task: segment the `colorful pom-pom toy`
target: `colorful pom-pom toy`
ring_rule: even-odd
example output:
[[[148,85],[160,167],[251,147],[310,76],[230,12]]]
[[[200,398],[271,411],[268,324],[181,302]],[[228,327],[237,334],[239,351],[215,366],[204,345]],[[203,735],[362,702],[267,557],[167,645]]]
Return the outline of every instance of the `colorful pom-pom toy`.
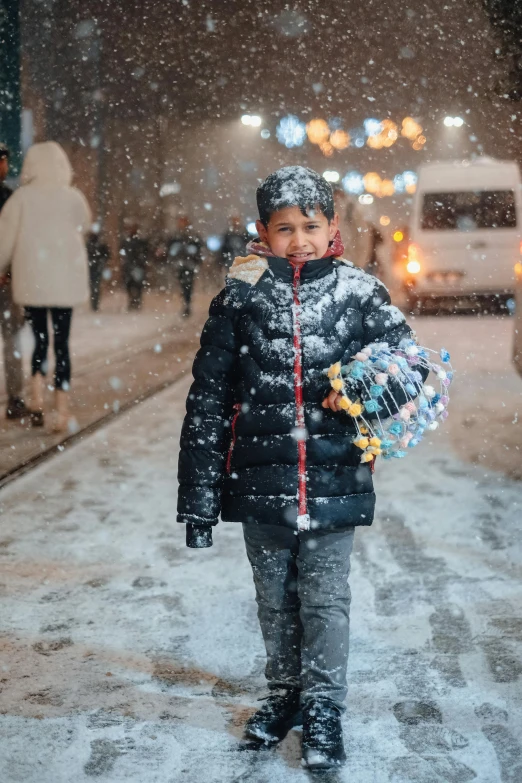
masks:
[[[325,371],[334,390],[341,394],[340,408],[353,418],[356,434],[353,444],[362,451],[361,462],[367,464],[380,454],[385,458],[404,458],[408,452],[422,441],[425,431],[435,431],[448,416],[449,390],[453,377],[449,353],[445,348],[437,352],[420,346],[411,338],[404,338],[395,349],[385,343],[374,343],[358,350],[347,365],[337,362]],[[437,354],[434,361],[429,360],[432,354]],[[446,366],[441,367],[437,360]],[[433,379],[428,383],[430,374]]]

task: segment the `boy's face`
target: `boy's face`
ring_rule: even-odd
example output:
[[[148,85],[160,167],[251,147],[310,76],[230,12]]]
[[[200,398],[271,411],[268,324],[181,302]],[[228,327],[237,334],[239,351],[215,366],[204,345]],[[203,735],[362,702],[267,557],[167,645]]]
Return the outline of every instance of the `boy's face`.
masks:
[[[309,214],[305,216],[296,205],[276,211],[271,216],[267,227],[260,221],[255,222],[261,240],[267,243],[274,254],[279,257],[283,257],[294,263],[304,263],[309,260],[322,258],[325,254],[338,229],[338,215],[336,214],[330,223],[320,210],[310,210]]]

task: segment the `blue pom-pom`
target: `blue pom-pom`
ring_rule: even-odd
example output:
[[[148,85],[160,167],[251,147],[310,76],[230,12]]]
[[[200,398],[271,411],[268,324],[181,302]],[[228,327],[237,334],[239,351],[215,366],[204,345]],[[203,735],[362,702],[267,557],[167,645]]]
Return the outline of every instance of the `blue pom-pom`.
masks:
[[[427,409],[429,406],[429,404],[426,398],[422,395],[420,395],[418,400],[419,406],[420,409],[423,410]]]
[[[440,399],[441,395],[437,393],[434,396],[431,400],[431,404],[432,406],[436,404]]]
[[[405,391],[412,396],[416,396],[418,391],[412,383],[407,383],[405,386]]]
[[[427,421],[423,416],[419,416],[417,420],[417,423],[419,427],[423,427],[427,426]]]
[[[370,413],[374,413],[379,411],[383,409],[382,408],[377,401],[377,400],[372,399],[370,400],[365,401],[364,406],[367,412]]]
[[[350,377],[355,379],[357,380],[361,380],[364,376],[363,370],[361,368],[357,367],[352,367],[350,371]]]
[[[378,368],[383,370],[387,369],[390,363],[389,360],[383,358],[379,358],[376,363]]]
[[[404,451],[399,450],[392,452],[392,456],[396,458],[403,458],[406,456],[406,452]]]
[[[395,422],[390,425],[388,429],[389,433],[393,434],[394,435],[401,435],[403,429],[403,425],[399,422]]]
[[[394,445],[394,441],[390,439],[383,439],[381,442],[381,449],[388,449],[392,447]]]
[[[376,398],[380,397],[383,393],[384,389],[383,385],[375,384],[370,387],[370,393],[371,397]]]
[[[447,363],[450,362],[450,358],[451,358],[449,353],[446,349],[442,348],[440,352],[440,357],[443,363]]]

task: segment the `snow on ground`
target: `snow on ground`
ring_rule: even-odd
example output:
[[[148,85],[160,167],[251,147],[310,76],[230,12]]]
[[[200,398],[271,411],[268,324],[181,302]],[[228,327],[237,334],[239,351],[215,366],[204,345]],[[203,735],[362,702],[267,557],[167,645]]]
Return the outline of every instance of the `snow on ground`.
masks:
[[[2,623],[0,685],[0,780],[5,783],[87,783],[93,779],[109,783],[201,783],[290,783],[311,780],[300,765],[299,732],[293,731],[277,750],[262,752],[243,749],[241,727],[263,693],[264,652],[256,617],[253,586],[238,524],[219,524],[212,550],[186,550],[182,528],[175,523],[177,446],[188,383],[187,378],[6,488],[1,494],[0,593]],[[447,436],[441,431],[405,461],[379,466],[376,479],[379,495],[377,520],[372,528],[357,530],[351,583],[353,595],[348,709],[345,720],[348,766],[328,781],[359,783],[514,783],[522,779],[522,618],[520,612],[522,485],[448,454]]]

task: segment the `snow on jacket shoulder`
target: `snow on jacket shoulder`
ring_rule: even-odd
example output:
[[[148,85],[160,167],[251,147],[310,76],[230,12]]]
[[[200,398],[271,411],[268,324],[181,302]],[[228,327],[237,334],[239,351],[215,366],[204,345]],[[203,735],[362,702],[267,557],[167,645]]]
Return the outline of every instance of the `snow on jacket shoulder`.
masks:
[[[87,256],[84,238],[91,221],[91,214],[86,200],[80,191],[70,186],[72,170],[64,150],[54,142],[43,142],[30,148],[24,162],[21,179],[22,185],[7,202],[0,215],[0,274],[11,262],[12,272],[13,297],[16,303],[27,306],[72,307],[86,301],[89,293]]]
[[[372,523],[375,500],[370,465],[360,463],[360,450],[351,443],[355,434],[351,417],[320,407],[331,388],[324,370],[337,360],[346,363],[364,345],[379,340],[394,345],[412,333],[400,311],[390,303],[388,291],[377,279],[341,259],[327,258],[306,262],[297,273],[286,259],[251,256],[233,262],[224,290],[213,300],[193,368],[194,380],[189,393],[182,432],[179,471],[178,520],[199,533],[217,523],[220,512],[223,520],[298,527],[298,519],[307,518],[311,528],[331,530]],[[296,351],[302,361],[296,363]]]

